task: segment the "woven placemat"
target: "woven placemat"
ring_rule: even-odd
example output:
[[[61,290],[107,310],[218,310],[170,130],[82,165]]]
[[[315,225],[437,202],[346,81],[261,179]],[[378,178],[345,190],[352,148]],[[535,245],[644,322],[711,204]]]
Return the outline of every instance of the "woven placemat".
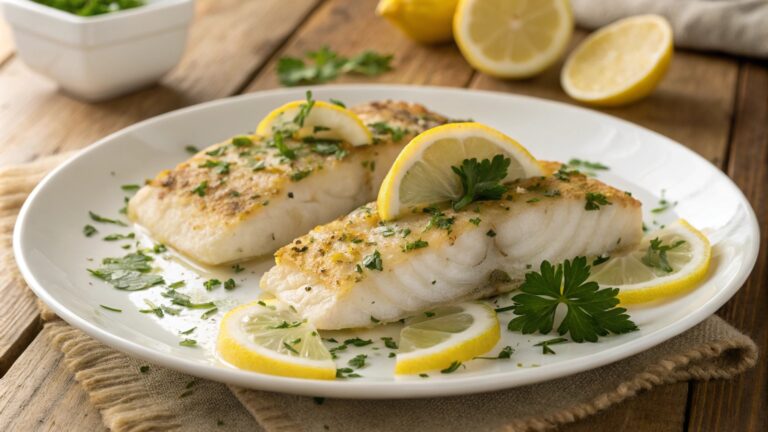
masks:
[[[105,425],[115,431],[181,430],[187,431],[244,430],[276,432],[311,431],[480,431],[513,431],[544,430],[578,420],[610,407],[640,392],[660,385],[693,379],[728,379],[754,365],[757,358],[757,348],[753,341],[716,316],[711,317],[683,334],[642,353],[613,364],[558,380],[498,392],[455,397],[408,400],[358,400],[328,399],[320,404],[313,398],[243,389],[196,378],[171,370],[150,365],[113,350],[63,322],[41,304],[41,312],[52,341],[64,354],[66,364],[102,415]],[[67,154],[0,170],[0,217],[2,249],[0,256],[15,279],[22,283],[10,251],[10,236],[17,212],[27,194],[48,171],[63,161]]]

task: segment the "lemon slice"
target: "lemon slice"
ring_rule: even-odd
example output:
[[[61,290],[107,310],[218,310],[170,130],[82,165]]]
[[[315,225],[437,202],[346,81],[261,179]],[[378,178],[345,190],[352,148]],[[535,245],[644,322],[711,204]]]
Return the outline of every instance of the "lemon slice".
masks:
[[[487,74],[503,78],[523,78],[535,75],[554,63],[563,53],[572,35],[574,24],[573,18],[568,0],[460,0],[453,22],[454,36],[463,55],[472,66]]]
[[[386,19],[405,33],[410,38],[418,42],[428,44],[452,41],[452,22],[458,0],[380,0],[377,6],[376,13]]]
[[[424,312],[413,318],[406,320],[406,325],[401,331],[399,349],[396,359],[395,374],[415,374],[433,370],[447,369],[454,362],[464,362],[486,353],[494,347],[500,338],[499,323],[494,309],[485,303],[467,302],[456,305],[440,307],[430,311]]]
[[[320,379],[334,379],[336,375],[336,367],[331,355],[324,345],[314,326],[302,320],[296,312],[288,307],[275,302],[271,303],[258,302],[238,307],[227,313],[222,320],[217,341],[217,349],[222,359],[239,368],[275,375],[294,377]]]
[[[372,133],[355,113],[340,106],[322,101],[313,101],[313,105],[303,122],[303,126],[299,127],[295,121],[302,108],[307,105],[308,101],[292,101],[270,112],[257,126],[256,134],[264,136],[272,135],[274,131],[282,129],[287,125],[298,127],[297,138],[308,136],[324,139],[338,139],[349,143],[354,146],[359,146],[371,144],[373,139]]]
[[[614,257],[603,263],[593,267],[591,278],[602,286],[619,288],[619,298],[622,304],[635,304],[658,300],[678,295],[694,289],[707,274],[711,258],[711,247],[708,238],[684,220],[681,219],[664,228],[646,235],[636,249],[626,255]],[[666,260],[661,256],[660,249],[671,248],[664,252]],[[652,242],[656,243],[656,251],[652,246]]]
[[[452,171],[451,166],[461,166],[463,159],[490,159],[499,154],[512,159],[504,182],[522,178],[544,175],[543,169],[532,155],[521,145],[511,138],[494,129],[478,123],[452,123],[433,128],[417,136],[406,145],[397,158],[384,180],[378,195],[377,204],[380,217],[384,220],[391,220],[416,208],[460,198],[462,191],[461,179]]]
[[[612,106],[630,103],[648,95],[659,83],[666,71],[673,55],[673,37],[670,25],[663,17],[655,15],[643,15],[620,20],[601,29],[589,36],[571,54],[565,64],[561,74],[561,84],[565,91],[574,99],[595,105]]]

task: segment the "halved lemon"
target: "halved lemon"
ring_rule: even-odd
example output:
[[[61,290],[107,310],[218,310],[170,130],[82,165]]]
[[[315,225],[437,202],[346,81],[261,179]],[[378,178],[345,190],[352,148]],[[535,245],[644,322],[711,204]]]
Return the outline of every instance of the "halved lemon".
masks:
[[[324,345],[314,326],[306,322],[293,310],[286,306],[276,302],[257,302],[238,307],[227,313],[222,320],[217,341],[217,349],[222,359],[239,368],[275,375],[317,379],[334,379],[336,375],[336,367],[331,355]]]
[[[707,237],[684,220],[681,219],[672,224],[646,235],[636,249],[626,255],[614,257],[605,262],[593,267],[591,278],[602,286],[619,288],[619,298],[622,304],[634,304],[660,300],[687,292],[697,287],[707,274],[711,258],[711,247]]]
[[[574,23],[569,0],[461,0],[454,15],[453,30],[456,41],[463,55],[472,66],[487,74],[503,78],[523,78],[535,75],[554,63],[563,53],[572,35]]]
[[[462,195],[462,187],[460,177],[453,172],[451,166],[461,166],[463,159],[490,159],[499,154],[512,159],[504,181],[510,181],[521,178],[544,175],[544,171],[535,158],[521,145],[513,139],[494,129],[478,123],[453,123],[436,127],[420,134],[408,143],[399,155],[384,180],[378,195],[377,204],[380,217],[384,220],[391,220],[416,208],[457,199]]]
[[[429,371],[446,369],[456,362],[468,361],[493,349],[500,337],[499,323],[495,311],[488,304],[477,302],[466,302],[457,305],[440,307],[430,311],[422,312],[417,316],[406,320],[405,326],[401,331],[399,349],[396,359],[395,374],[415,374]]]
[[[290,102],[270,112],[257,126],[256,134],[264,136],[272,135],[275,131],[283,129],[287,125],[296,129],[297,138],[309,136],[325,139],[338,139],[349,143],[354,146],[359,146],[371,144],[373,140],[372,132],[355,113],[338,105],[322,101],[312,101],[312,106],[300,125],[298,115],[309,102],[305,100]]]
[[[452,41],[452,21],[458,0],[380,0],[376,9],[377,14],[383,17],[400,29],[410,38],[418,42],[428,44]]]
[[[587,37],[571,54],[567,60],[561,73],[561,85],[568,95],[577,100],[595,105],[612,106],[630,103],[648,95],[658,84],[664,75],[673,56],[673,36],[671,26],[665,18],[657,15],[643,15],[623,19],[604,27]]]

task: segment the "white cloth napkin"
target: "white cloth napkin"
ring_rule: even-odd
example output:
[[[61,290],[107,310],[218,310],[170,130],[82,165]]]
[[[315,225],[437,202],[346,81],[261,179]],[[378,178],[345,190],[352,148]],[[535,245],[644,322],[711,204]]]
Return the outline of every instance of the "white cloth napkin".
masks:
[[[665,16],[670,22],[673,28],[676,46],[695,49],[720,51],[733,54],[764,58],[768,58],[768,0],[571,0],[575,18],[579,26],[591,29],[603,26],[621,18],[642,14],[657,14]]]

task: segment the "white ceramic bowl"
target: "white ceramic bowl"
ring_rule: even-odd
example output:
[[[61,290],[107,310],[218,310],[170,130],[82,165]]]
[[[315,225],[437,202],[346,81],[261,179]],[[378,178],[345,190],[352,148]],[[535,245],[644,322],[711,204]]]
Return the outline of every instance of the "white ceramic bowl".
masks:
[[[146,5],[132,9],[90,17],[81,17],[27,0],[2,0],[4,16],[12,28],[18,55],[29,67],[57,82],[62,90],[76,97],[90,101],[104,100],[123,94],[155,82],[178,63],[184,50],[189,26],[194,13],[194,0],[149,0]]]

